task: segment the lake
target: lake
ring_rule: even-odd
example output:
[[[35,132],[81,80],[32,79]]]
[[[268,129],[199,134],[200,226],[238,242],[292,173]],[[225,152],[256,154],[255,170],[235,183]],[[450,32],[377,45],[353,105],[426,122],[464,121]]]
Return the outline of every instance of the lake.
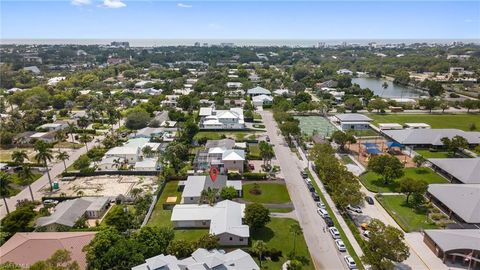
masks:
[[[422,95],[427,95],[422,91],[396,84],[393,84],[393,82],[383,79],[369,78],[359,77],[361,78],[353,78],[351,83],[356,83],[362,88],[368,88],[374,92],[377,95],[381,97],[394,98],[417,98]],[[382,86],[384,82],[387,82],[388,86],[385,90]]]

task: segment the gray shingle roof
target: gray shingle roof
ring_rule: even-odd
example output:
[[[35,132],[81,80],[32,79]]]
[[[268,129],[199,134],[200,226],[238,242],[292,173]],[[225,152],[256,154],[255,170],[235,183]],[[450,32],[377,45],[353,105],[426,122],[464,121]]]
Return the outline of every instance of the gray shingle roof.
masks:
[[[454,212],[467,223],[480,223],[480,185],[476,184],[431,184],[428,188],[428,192],[440,201],[447,207]]]
[[[75,223],[80,217],[84,215],[86,210],[91,204],[91,202],[82,198],[72,200],[68,200],[60,203],[55,207],[55,211],[52,215],[45,217],[41,217],[37,219],[36,226],[41,227],[52,224],[59,224],[71,227],[73,227]]]
[[[385,134],[394,140],[402,144],[410,145],[419,144],[432,145],[436,145],[440,146],[444,144],[440,140],[445,137],[452,138],[456,136],[460,136],[465,138],[470,144],[480,144],[480,132],[467,132],[457,129],[405,129],[403,130],[387,130],[383,131]]]
[[[424,232],[445,252],[455,250],[459,250],[463,249],[468,250],[480,250],[480,229],[452,229],[450,230],[425,230]]]
[[[480,158],[430,158],[429,161],[435,165],[448,173],[460,181],[466,184],[480,184]]]

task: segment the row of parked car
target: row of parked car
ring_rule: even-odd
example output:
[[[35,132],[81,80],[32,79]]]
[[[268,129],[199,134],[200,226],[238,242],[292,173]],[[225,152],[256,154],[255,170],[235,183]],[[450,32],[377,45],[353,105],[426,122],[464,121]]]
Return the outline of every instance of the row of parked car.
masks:
[[[326,209],[326,205],[322,202],[319,196],[309,178],[308,174],[302,170],[301,175],[304,180],[307,187],[310,192],[313,199],[316,203],[317,209],[317,213],[322,217],[325,222],[326,226],[328,227],[328,231],[334,240],[337,248],[340,252],[346,252],[346,247],[342,239],[340,234],[328,212]],[[356,263],[353,258],[349,255],[345,255],[344,259],[349,269],[357,269]],[[362,210],[359,208],[352,207],[352,211],[358,210]]]

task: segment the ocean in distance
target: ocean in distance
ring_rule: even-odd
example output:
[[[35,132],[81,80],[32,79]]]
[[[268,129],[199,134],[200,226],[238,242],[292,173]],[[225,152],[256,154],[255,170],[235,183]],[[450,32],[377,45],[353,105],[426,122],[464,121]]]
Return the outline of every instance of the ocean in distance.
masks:
[[[206,43],[210,46],[230,43],[236,46],[276,46],[299,47],[311,47],[316,46],[320,43],[327,45],[340,45],[344,42],[350,44],[366,45],[372,42],[383,45],[388,44],[398,44],[402,43],[409,44],[417,43],[442,44],[450,44],[454,42],[473,43],[480,44],[480,39],[324,39],[326,40],[318,39],[127,39],[117,39],[0,39],[0,45],[12,44],[23,45],[64,45],[68,44],[77,45],[106,45],[113,41],[128,41],[131,47],[150,47],[173,46],[193,46],[197,41],[202,45]]]

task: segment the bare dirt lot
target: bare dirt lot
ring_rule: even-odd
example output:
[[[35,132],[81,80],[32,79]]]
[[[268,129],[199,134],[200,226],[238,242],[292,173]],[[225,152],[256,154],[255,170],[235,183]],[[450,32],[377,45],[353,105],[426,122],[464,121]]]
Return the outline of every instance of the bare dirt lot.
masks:
[[[104,175],[100,176],[84,177],[77,178],[72,181],[60,181],[60,188],[57,192],[66,194],[66,196],[75,196],[79,195],[86,196],[109,196],[128,195],[131,190],[135,188],[140,188],[146,191],[152,191],[156,185],[156,177],[146,176],[130,176],[108,175]]]

